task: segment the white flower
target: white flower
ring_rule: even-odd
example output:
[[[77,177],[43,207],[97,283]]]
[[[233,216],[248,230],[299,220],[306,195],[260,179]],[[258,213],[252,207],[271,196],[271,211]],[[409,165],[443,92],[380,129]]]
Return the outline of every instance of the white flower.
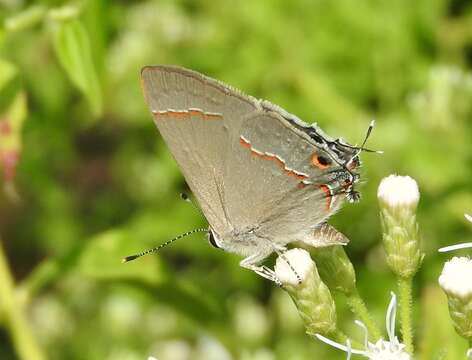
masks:
[[[350,341],[348,340],[346,345],[342,345],[318,334],[315,336],[320,340],[338,349],[345,351],[347,354],[347,360],[350,360],[352,354],[360,355],[370,360],[411,360],[411,356],[405,351],[405,345],[399,342],[398,338],[395,335],[396,301],[396,297],[393,292],[386,314],[386,325],[389,341],[380,339],[375,343],[368,342],[368,335],[366,326],[361,321],[356,321],[356,324],[360,326],[364,329],[365,335],[364,342],[365,346],[364,350],[352,349]]]
[[[453,257],[452,259],[446,262],[439,278],[439,283],[442,289],[447,293],[462,299],[466,299],[472,295],[472,260],[467,257]]]
[[[328,287],[322,281],[319,275],[315,264],[306,250],[300,249],[292,249],[278,256],[274,270],[275,276],[279,282],[290,295],[297,308],[299,313],[303,320],[307,333],[312,334],[331,334],[336,328],[336,311],[335,304]]]
[[[470,280],[472,276],[472,260],[468,257],[454,257],[446,262],[439,278],[439,284],[446,294],[449,301],[449,311],[455,327],[458,334],[470,340],[472,329],[471,324],[472,314],[471,310],[472,288],[472,283]],[[441,248],[438,252],[443,252],[468,248],[472,248],[472,243],[462,243]],[[472,359],[472,348],[467,351],[466,355],[468,359]],[[472,223],[472,215],[464,214],[465,218]]]
[[[470,279],[472,276],[472,260],[468,257],[453,257],[452,259],[446,262],[439,278],[439,283],[442,289],[447,293],[460,298],[463,299],[467,298],[472,295],[472,283]],[[462,243],[441,248],[437,251],[444,252],[472,247],[472,243]],[[472,215],[464,214],[465,218],[472,223]]]
[[[379,186],[377,195],[380,200],[391,207],[396,207],[411,206],[415,207],[418,203],[420,195],[417,183],[413,178],[406,176],[390,175],[382,180]]]
[[[439,284],[446,294],[448,298],[450,315],[457,333],[465,338],[470,340],[472,332],[471,322],[472,320],[472,284],[470,280],[472,276],[472,260],[468,257],[454,257],[445,263],[441,274],[439,278]],[[450,246],[439,249],[440,252],[444,252],[459,249],[472,248],[472,243],[464,243]],[[472,360],[472,348],[467,351],[467,357]],[[472,218],[469,214],[464,214],[465,218],[472,223]]]
[[[472,248],[472,243],[470,242],[468,243],[464,243],[448,246],[441,248],[437,251],[441,252],[445,252],[462,249],[468,248]],[[472,216],[468,214],[464,214],[465,218],[470,222],[472,222]]]
[[[416,210],[420,196],[419,190],[416,181],[408,176],[404,176],[390,175],[382,180],[378,188],[378,197],[380,208],[380,216],[383,233],[383,243],[386,255],[387,264],[396,275],[405,278],[413,277],[421,265],[424,255],[421,250],[418,224],[416,220]]]
[[[296,248],[283,252],[283,256],[279,256],[276,261],[276,264],[274,269],[276,277],[283,284],[297,286],[299,283],[304,281],[309,274],[313,271],[314,265],[309,253],[305,250]]]

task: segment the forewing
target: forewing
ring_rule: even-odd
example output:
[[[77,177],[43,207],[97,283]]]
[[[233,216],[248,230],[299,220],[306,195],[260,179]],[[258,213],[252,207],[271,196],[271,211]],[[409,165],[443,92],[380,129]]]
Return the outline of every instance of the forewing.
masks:
[[[195,72],[178,67],[164,66],[148,66],[141,71],[142,85],[146,101],[153,115],[155,123],[181,169],[189,186],[197,199],[212,228],[218,233],[223,233],[228,227],[222,196],[224,168],[228,145],[238,132],[243,118],[257,107],[257,102],[253,98],[246,96],[231,88]]]

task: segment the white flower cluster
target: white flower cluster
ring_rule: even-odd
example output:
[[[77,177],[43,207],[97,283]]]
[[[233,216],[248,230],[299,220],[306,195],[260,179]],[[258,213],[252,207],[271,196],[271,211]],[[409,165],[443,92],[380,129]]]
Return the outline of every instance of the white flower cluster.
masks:
[[[439,278],[439,284],[447,295],[449,299],[457,299],[449,303],[452,308],[450,311],[451,319],[458,320],[468,319],[469,323],[461,321],[455,321],[456,327],[456,331],[461,335],[469,339],[470,319],[470,302],[472,298],[472,283],[470,280],[472,277],[472,259],[469,257],[454,257],[445,263],[441,274]],[[440,249],[439,252],[444,252],[468,248],[472,248],[472,242],[448,246]],[[472,348],[467,351],[466,355],[468,359],[472,359]],[[465,218],[472,223],[472,216],[465,214]]]
[[[364,342],[365,346],[364,350],[352,349],[350,341],[348,339],[346,346],[333,341],[317,333],[316,337],[320,340],[330,345],[347,353],[347,360],[350,360],[352,354],[360,355],[370,360],[411,360],[411,356],[405,350],[405,345],[401,343],[395,335],[396,306],[397,304],[396,296],[393,292],[386,314],[386,326],[389,339],[388,341],[381,339],[374,343],[368,342],[368,334],[366,326],[361,321],[356,321],[356,324],[363,328],[365,333]]]
[[[468,257],[454,257],[446,262],[439,278],[439,283],[442,289],[447,293],[459,298],[465,299],[472,295],[472,260]]]
[[[420,196],[418,186],[415,180],[408,176],[390,175],[382,180],[379,186],[377,195],[380,200],[392,207],[417,206]]]
[[[468,257],[454,257],[446,262],[439,278],[439,283],[441,287],[446,293],[459,298],[464,299],[468,298],[472,296],[472,283],[470,280],[472,277],[472,260]],[[472,248],[472,243],[463,243],[449,246],[439,249],[439,252],[444,252],[468,248]],[[465,218],[472,223],[472,217],[465,213]]]

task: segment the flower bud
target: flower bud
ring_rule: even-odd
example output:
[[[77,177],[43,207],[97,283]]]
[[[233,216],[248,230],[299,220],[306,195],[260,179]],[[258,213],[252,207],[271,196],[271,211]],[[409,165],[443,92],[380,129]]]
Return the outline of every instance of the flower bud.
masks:
[[[275,266],[275,274],[282,284],[284,288],[291,296],[304,322],[307,333],[313,335],[317,333],[325,335],[332,334],[336,329],[336,312],[335,305],[328,287],[321,280],[315,265],[307,251],[300,249],[291,249],[278,257]]]
[[[353,266],[346,254],[343,246],[336,245],[334,246],[316,248],[313,254],[319,272],[321,277],[331,290],[339,291],[347,295],[354,293],[356,290],[356,278]]]
[[[439,278],[439,283],[441,287],[447,295],[450,315],[457,333],[470,341],[472,340],[472,284],[471,280],[472,276],[472,260],[467,257],[454,257],[446,262]]]
[[[424,256],[420,249],[418,230],[418,226],[416,220],[416,210],[420,195],[416,181],[410,177],[406,176],[401,176],[391,175],[382,180],[378,189],[378,198],[380,206],[380,212],[383,231],[383,242],[387,258],[387,262],[392,271],[397,275],[404,278],[412,277],[418,270]]]

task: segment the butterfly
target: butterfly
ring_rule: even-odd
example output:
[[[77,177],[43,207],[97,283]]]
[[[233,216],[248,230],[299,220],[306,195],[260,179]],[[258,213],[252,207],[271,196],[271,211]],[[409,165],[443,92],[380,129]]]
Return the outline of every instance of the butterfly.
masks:
[[[240,265],[272,281],[277,281],[273,270],[260,264],[272,253],[283,253],[289,243],[297,241],[316,247],[347,243],[347,238],[325,222],[339,209],[345,200],[353,202],[359,200],[359,193],[354,189],[360,178],[358,171],[360,164],[359,155],[362,150],[371,151],[363,147],[373,126],[372,122],[362,146],[358,147],[328,136],[316,125],[310,125],[271,102],[254,98],[216,80],[194,71],[179,67],[158,65],[144,67],[140,75],[144,96],[159,131],[174,157],[209,224],[209,242],[216,247],[244,257]]]

